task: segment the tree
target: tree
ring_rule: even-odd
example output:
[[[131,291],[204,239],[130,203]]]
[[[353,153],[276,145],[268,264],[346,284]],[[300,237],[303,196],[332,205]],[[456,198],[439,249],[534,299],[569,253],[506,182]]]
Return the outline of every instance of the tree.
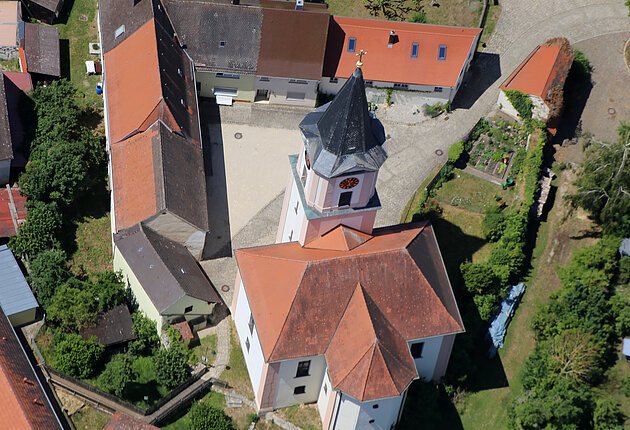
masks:
[[[26,221],[20,228],[17,235],[10,239],[9,245],[14,253],[24,257],[34,258],[43,251],[60,247],[59,236],[61,231],[62,221],[61,216],[55,204],[48,204],[38,201],[31,201],[28,205],[28,211]]]
[[[364,0],[364,6],[369,10],[372,15],[377,16],[381,13],[388,19],[393,19],[402,15],[406,14],[411,8],[406,6],[404,0]]]
[[[89,288],[96,299],[98,303],[98,311],[101,312],[107,311],[116,306],[125,302],[127,291],[120,272],[105,271],[96,274],[94,280],[90,282]]]
[[[153,350],[159,346],[160,340],[156,327],[156,323],[141,312],[136,312],[132,314],[134,334],[135,332],[137,339],[129,343],[129,351],[135,354],[140,355],[151,354]]]
[[[44,251],[31,261],[29,283],[36,293],[39,301],[45,309],[48,307],[57,288],[66,282],[70,277],[70,273],[67,268],[66,263],[67,258],[65,252],[58,249]]]
[[[76,334],[66,334],[56,333],[53,338],[53,344],[51,352],[51,356],[52,366],[56,369],[71,376],[78,378],[87,378],[92,375],[99,362],[105,348],[93,337],[87,340]]]
[[[485,215],[483,220],[482,227],[483,233],[487,240],[494,242],[498,241],[501,237],[505,228],[505,216],[502,212],[501,209],[496,206],[492,206],[485,211]]]
[[[37,118],[37,128],[36,133],[37,137],[65,141],[72,140],[80,126],[80,119],[82,112],[76,101],[76,89],[70,82],[64,79],[53,82],[45,86],[41,85],[36,87],[32,92],[31,96],[35,103]]]
[[[575,193],[566,197],[573,208],[579,207],[588,211],[606,232],[626,237],[630,235],[630,169],[627,165],[630,149],[630,124],[622,122],[618,130],[620,139],[615,143],[593,142],[586,148],[585,158],[575,183],[577,189]]]
[[[106,364],[105,368],[98,378],[98,383],[104,388],[118,397],[122,397],[129,384],[134,381],[137,375],[133,368],[133,357],[128,354],[117,354]]]
[[[156,370],[157,380],[163,385],[171,389],[185,382],[188,376],[188,371],[187,367],[188,355],[178,332],[172,327],[168,327],[167,331],[170,341],[168,347],[162,347],[158,349],[153,357]]]
[[[189,415],[192,430],[234,430],[232,419],[223,412],[223,411],[203,402],[197,402],[191,407]]]
[[[63,331],[68,332],[82,329],[96,322],[98,307],[93,295],[82,281],[76,279],[72,279],[57,289],[48,308],[48,318],[50,322],[56,325]]]
[[[606,398],[597,399],[595,406],[593,417],[594,430],[622,430],[623,426],[624,416],[619,407],[617,402],[610,398],[606,397]]]
[[[467,290],[474,294],[486,294],[495,292],[499,290],[501,285],[500,281],[494,273],[493,269],[487,264],[466,262],[461,265],[460,268],[465,284]]]

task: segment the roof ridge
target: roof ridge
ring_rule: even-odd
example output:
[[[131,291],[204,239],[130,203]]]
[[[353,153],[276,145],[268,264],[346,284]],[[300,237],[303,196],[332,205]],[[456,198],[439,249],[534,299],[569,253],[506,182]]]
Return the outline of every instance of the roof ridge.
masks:
[[[375,346],[374,344],[370,344],[366,350],[354,364],[346,373],[342,379],[338,382],[337,386],[341,386],[343,383],[356,368],[366,355],[372,350],[372,356],[370,359],[370,365],[366,373],[366,381],[367,379],[367,375],[369,374],[369,370],[371,366],[371,362],[373,359],[373,357]],[[365,381],[363,381],[363,395],[366,384]]]
[[[383,354],[383,351],[387,353],[394,360],[398,366],[408,369],[412,371],[418,376],[417,368],[413,367],[410,367],[405,363],[399,359],[396,354],[391,351],[381,342],[379,342],[379,350],[381,350],[381,354]],[[383,358],[384,361],[389,374],[395,386],[398,387],[398,385],[395,380],[391,373],[390,367],[385,359],[384,355]]]
[[[364,296],[367,296],[374,305],[376,309],[382,316],[385,321],[393,330],[396,333],[406,342],[407,341],[406,337],[402,335],[398,329],[380,309],[376,304],[372,298],[367,291],[364,291]],[[366,302],[367,309],[371,320],[374,326],[374,315],[372,311],[370,311],[370,307]],[[377,338],[378,340],[378,335]]]
[[[348,299],[345,306],[343,310],[340,314],[341,316],[336,324],[334,332],[332,334],[324,351],[324,355],[327,352],[333,339],[334,339],[339,329],[342,320],[345,315],[353,296],[356,291],[357,287],[362,287],[360,283],[358,281],[357,285]]]

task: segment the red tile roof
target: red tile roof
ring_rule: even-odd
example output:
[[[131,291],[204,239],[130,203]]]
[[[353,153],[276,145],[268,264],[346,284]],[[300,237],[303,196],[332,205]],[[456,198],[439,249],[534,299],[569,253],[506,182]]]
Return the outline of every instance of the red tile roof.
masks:
[[[337,228],[305,244],[304,248],[321,249],[325,249],[343,251],[348,251],[353,249],[372,238],[372,236],[352,228],[341,225],[340,228]]]
[[[8,428],[16,430],[62,429],[61,424],[30,363],[15,333],[4,312],[0,308],[0,422],[3,428]]]
[[[437,86],[455,86],[469,54],[474,48],[476,39],[482,30],[475,28],[466,28],[366,19],[339,17],[335,16],[331,19],[326,50],[323,76],[328,77],[346,77],[351,75],[355,67],[357,59],[356,54],[362,49],[367,52],[362,68],[365,80],[406,83],[411,84]],[[446,60],[438,61],[438,50],[440,45],[447,46]],[[356,38],[356,52],[348,52],[348,38]],[[417,58],[411,58],[412,43],[419,43],[419,50]],[[390,49],[388,46],[390,31],[394,31],[397,39]]]
[[[372,237],[348,251],[337,247],[302,247],[296,242],[236,250],[236,259],[258,331],[265,361],[273,361],[326,354],[333,383],[350,391],[358,398],[385,398],[396,390],[403,390],[416,374],[409,373],[410,355],[404,342],[417,339],[463,331],[463,326],[431,225],[426,223],[413,228],[376,229]],[[346,228],[341,226],[321,239],[343,235]],[[365,367],[351,370],[345,359]],[[355,353],[348,355],[343,349],[351,346]]]
[[[546,101],[550,98],[555,89],[562,90],[572,63],[573,57],[568,40],[564,38],[556,38],[548,41],[535,48],[529,55],[499,87],[503,90],[516,90],[539,97]]]
[[[33,88],[31,77],[29,73],[15,72],[3,72],[3,75],[11,81],[15,85],[24,92],[30,92]]]
[[[21,224],[25,220],[27,212],[26,206],[27,198],[20,193],[20,189],[16,187],[10,189],[10,192],[5,186],[0,189],[0,237],[10,237],[16,235],[16,231],[15,226]]]

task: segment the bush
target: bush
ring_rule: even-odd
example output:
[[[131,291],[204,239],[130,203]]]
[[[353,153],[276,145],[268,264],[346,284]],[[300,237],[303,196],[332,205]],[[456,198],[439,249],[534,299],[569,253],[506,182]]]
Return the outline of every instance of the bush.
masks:
[[[478,294],[473,297],[473,300],[478,311],[480,317],[483,321],[488,322],[496,313],[498,309],[499,301],[499,297],[495,294]]]
[[[610,398],[607,397],[596,400],[593,418],[594,430],[621,430],[623,425],[624,417],[617,402]]]
[[[62,222],[62,218],[55,204],[48,204],[37,201],[33,201],[28,203],[28,212],[26,221],[20,228],[17,235],[11,238],[9,242],[9,246],[14,253],[23,257],[34,258],[41,252],[52,249],[60,248],[60,244],[59,237],[61,232]]]
[[[107,391],[114,394],[118,397],[122,397],[129,384],[134,381],[137,376],[133,368],[134,357],[128,354],[116,354],[106,365],[104,370],[99,376],[97,381],[99,385]]]
[[[532,114],[533,104],[531,100],[528,95],[524,93],[517,90],[504,90],[506,96],[521,118],[525,120],[528,120],[532,118]]]
[[[485,118],[480,118],[480,119],[473,128],[470,133],[468,141],[473,142],[477,140],[483,134],[488,132],[491,128],[489,121]]]
[[[415,23],[427,23],[427,17],[425,12],[423,11],[419,11],[414,13],[410,16],[409,21]]]
[[[85,283],[76,279],[71,279],[69,282],[57,289],[47,310],[48,314],[48,320],[65,332],[75,331],[87,327],[96,322],[98,309],[98,303],[94,300],[94,296]]]
[[[423,110],[424,114],[432,118],[437,116],[444,112],[447,112],[449,108],[449,104],[447,103],[435,103],[430,105],[428,104],[424,104],[423,106]]]
[[[234,426],[230,417],[226,415],[223,411],[203,402],[196,402],[191,408],[189,414],[192,430],[234,430]]]
[[[495,242],[499,240],[503,234],[505,227],[505,217],[500,208],[496,206],[493,206],[485,210],[485,215],[483,220],[482,227],[483,233],[487,240],[491,242]]]
[[[525,158],[526,158],[527,152],[524,148],[518,148],[512,159],[512,163],[510,173],[511,177],[516,177],[522,169]]]
[[[44,308],[48,307],[57,288],[66,282],[71,276],[66,266],[66,255],[64,251],[60,250],[47,250],[42,252],[35,258],[31,261],[29,281],[31,286],[35,292],[40,303]]]
[[[96,274],[94,281],[89,283],[89,287],[98,304],[98,311],[103,312],[111,309],[116,306],[124,303],[127,295],[127,291],[120,272],[105,271]]]
[[[483,294],[494,293],[500,289],[500,284],[499,280],[494,273],[492,267],[486,264],[480,263],[473,263],[467,262],[461,264],[460,268],[465,284],[467,290],[474,294]]]
[[[64,334],[58,333],[53,336],[53,344],[50,353],[52,367],[70,376],[78,378],[88,378],[93,375],[95,368],[97,367],[104,350],[104,347],[93,337],[87,340],[76,334]]]
[[[461,157],[465,151],[465,144],[463,140],[459,140],[452,145],[451,146],[448,151],[448,163],[455,164]]]
[[[131,353],[139,355],[151,355],[155,349],[159,347],[160,339],[156,327],[156,323],[141,312],[136,312],[132,314],[134,332],[138,338],[130,343],[128,348]]]
[[[170,340],[170,345],[168,348],[162,347],[158,349],[153,357],[156,370],[156,374],[158,382],[170,389],[174,388],[186,381],[188,377],[188,369],[187,367],[188,355],[177,331],[169,326],[168,333]]]

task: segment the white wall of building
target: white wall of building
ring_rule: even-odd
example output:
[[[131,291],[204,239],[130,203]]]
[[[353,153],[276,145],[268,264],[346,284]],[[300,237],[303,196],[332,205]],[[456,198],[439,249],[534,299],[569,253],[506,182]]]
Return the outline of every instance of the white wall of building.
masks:
[[[298,187],[297,183],[294,180],[290,192],[289,202],[286,211],[287,211],[286,216],[285,223],[283,227],[282,238],[280,242],[284,243],[285,242],[297,241],[301,236],[302,232],[303,222],[306,218],[297,187]]]
[[[396,103],[395,96],[397,92],[415,92],[429,98],[435,98],[437,102],[451,101],[455,94],[452,87],[441,87],[433,85],[424,85],[406,84],[406,87],[399,86],[392,82],[382,81],[366,81],[366,93],[368,101],[373,101],[384,102],[387,88],[393,88],[392,100]],[[346,78],[337,78],[336,82],[332,81],[327,77],[323,77],[319,87],[320,92],[331,95],[336,95],[347,80]]]
[[[361,402],[343,393],[337,414],[336,419],[333,416],[333,429],[338,430],[365,429],[379,429],[389,430],[393,428],[397,421],[399,413],[403,403],[404,395],[368,402]]]
[[[0,185],[4,185],[8,183],[10,178],[10,171],[11,161],[12,160],[9,159],[5,160],[0,160]]]
[[[550,112],[549,108],[543,100],[539,96],[528,95],[533,104],[532,113],[532,117],[535,119],[540,119],[544,121],[548,120]],[[506,95],[505,91],[501,90],[498,99],[497,104],[500,110],[515,119],[520,121],[521,119],[520,115],[511,103]]]
[[[429,380],[433,378],[434,373],[437,363],[443,336],[437,336],[437,337],[416,340],[414,341],[408,342],[410,348],[413,343],[423,342],[424,346],[422,352],[422,357],[414,360],[418,374],[422,379]]]
[[[326,414],[331,397],[334,392],[329,378],[327,372],[324,372],[324,376],[317,402],[318,409],[322,423],[324,423]]]
[[[238,290],[238,296],[236,309],[233,316],[247,368],[255,395],[258,395],[262,375],[263,367],[265,361],[255,324],[251,333],[248,325],[250,320],[251,310],[245,289],[241,280],[240,288]],[[246,345],[247,340],[249,344],[249,351]],[[261,399],[257,399],[259,404]]]
[[[324,356],[312,356],[291,360],[286,360],[281,362],[280,368],[278,373],[279,379],[276,399],[274,403],[274,408],[282,408],[295,404],[316,402],[318,399],[324,376],[326,372],[326,365]],[[296,377],[298,363],[309,359],[311,362],[308,376]],[[305,386],[305,394],[294,394],[295,387]],[[296,339],[297,343],[300,340]]]
[[[319,84],[318,80],[295,79],[279,77],[261,76],[256,76],[254,87],[255,90],[264,90],[268,91],[268,96],[267,101],[271,104],[276,104],[313,107],[316,102]],[[255,101],[265,101],[260,91],[258,92]]]

